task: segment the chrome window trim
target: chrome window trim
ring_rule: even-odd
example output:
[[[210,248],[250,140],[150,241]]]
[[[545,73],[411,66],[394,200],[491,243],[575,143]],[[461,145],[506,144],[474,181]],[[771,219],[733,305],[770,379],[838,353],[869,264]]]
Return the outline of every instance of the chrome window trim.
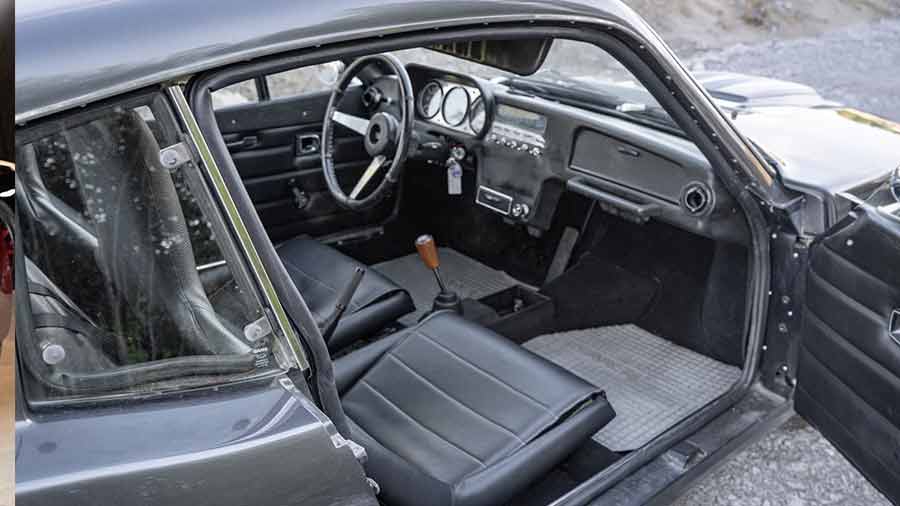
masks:
[[[277,335],[283,339],[294,363],[302,370],[309,369],[309,361],[284,309],[240,214],[218,166],[189,106],[180,85],[170,85],[164,90],[173,102],[177,114],[190,140],[196,149],[202,163],[203,169],[211,182],[216,195],[224,209],[226,218],[237,238],[241,250],[248,262],[268,305],[275,317],[280,331]]]
[[[223,266],[227,264],[226,260],[221,260],[199,265],[196,268],[197,271],[200,272]]]

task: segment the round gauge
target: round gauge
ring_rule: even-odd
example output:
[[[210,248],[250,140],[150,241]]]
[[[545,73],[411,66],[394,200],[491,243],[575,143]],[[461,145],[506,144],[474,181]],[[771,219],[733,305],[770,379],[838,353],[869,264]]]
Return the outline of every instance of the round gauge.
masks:
[[[426,119],[430,119],[434,117],[440,112],[443,96],[443,90],[440,84],[435,81],[431,81],[422,89],[419,95],[418,105],[420,114]]]
[[[460,126],[466,118],[469,107],[469,96],[466,90],[461,87],[454,87],[445,96],[443,104],[443,118],[446,123],[451,126]]]
[[[484,101],[482,97],[478,97],[475,101],[471,108],[469,116],[469,125],[473,132],[477,135],[481,133],[485,125],[486,115]]]

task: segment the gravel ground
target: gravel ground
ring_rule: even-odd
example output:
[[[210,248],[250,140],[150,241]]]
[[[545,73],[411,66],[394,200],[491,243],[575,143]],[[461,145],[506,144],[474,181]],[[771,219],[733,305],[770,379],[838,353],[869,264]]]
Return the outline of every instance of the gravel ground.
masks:
[[[787,40],[776,40],[752,44],[739,44],[723,50],[699,53],[685,58],[691,69],[727,70],[800,82],[815,87],[824,97],[900,122],[900,19],[890,19],[868,24],[851,26],[816,37]]]
[[[825,97],[900,122],[900,20],[895,19],[841,29],[818,37],[738,45],[724,50],[697,54],[686,59],[692,69],[725,70],[792,80],[811,85]],[[799,418],[794,418],[759,442],[737,455],[723,467],[697,485],[677,502],[677,506],[700,505],[797,506],[808,505],[889,506],[889,502],[862,477],[841,454],[816,431]]]
[[[730,460],[721,468],[699,483],[676,502],[676,506],[728,505],[761,506],[800,506],[823,505],[858,506],[890,506],[889,502],[861,476],[841,454],[814,429],[798,418],[793,418],[783,426]]]

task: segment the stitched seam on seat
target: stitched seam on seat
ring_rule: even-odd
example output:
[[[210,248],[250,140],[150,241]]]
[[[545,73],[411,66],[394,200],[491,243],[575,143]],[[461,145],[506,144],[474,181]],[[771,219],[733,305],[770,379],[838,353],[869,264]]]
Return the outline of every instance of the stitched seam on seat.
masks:
[[[325,287],[332,292],[336,293],[336,289],[330,285],[319,279],[314,277],[307,273],[302,269],[289,260],[282,258],[282,261],[288,266],[299,273],[304,277],[317,283]]]
[[[433,430],[426,426],[421,422],[417,420],[403,410],[378,390],[370,383],[363,378],[359,383],[369,388],[370,390],[396,410],[403,416],[426,431],[448,444],[473,460],[482,468],[487,468],[482,461],[474,455],[438,434]]]
[[[289,260],[282,258],[283,263],[306,278],[317,283],[337,295],[338,293],[337,289],[317,278],[309,274]],[[354,312],[359,309],[359,304],[354,303],[352,299],[348,303],[348,309],[350,309]]]
[[[412,332],[420,335],[455,357],[461,362],[473,369],[481,373],[485,376],[504,386],[511,391],[541,407],[546,412],[552,416],[555,416],[550,407],[529,395],[517,389],[485,370],[470,362],[449,348],[435,340],[435,339],[418,329]]]
[[[525,443],[516,433],[484,415],[465,404],[442,389],[417,372],[407,364],[392,354],[389,357],[397,362],[423,381],[436,389],[441,394],[455,403],[501,429],[505,432],[513,436],[516,440],[524,445]]]
[[[386,447],[386,446],[379,442],[360,425],[349,418],[349,422],[351,425],[351,432],[354,431],[353,426],[354,426],[368,438],[395,457],[410,467],[414,468],[426,476],[451,488],[451,484],[420,467],[410,460],[402,455]]]

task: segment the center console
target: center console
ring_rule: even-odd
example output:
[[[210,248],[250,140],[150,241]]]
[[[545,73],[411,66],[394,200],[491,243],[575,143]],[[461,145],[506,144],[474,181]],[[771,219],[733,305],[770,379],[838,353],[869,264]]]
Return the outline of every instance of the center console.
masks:
[[[548,120],[542,115],[522,109],[503,104],[498,104],[494,122],[488,141],[513,151],[526,153],[536,158],[542,157],[546,142],[544,136]]]
[[[476,195],[476,203],[514,221],[525,223],[532,217],[539,189],[538,167],[542,164],[547,146],[545,135],[547,128],[547,118],[540,114],[524,109],[505,104],[497,104],[493,123],[490,131],[485,140],[485,155],[479,177],[479,184]]]

